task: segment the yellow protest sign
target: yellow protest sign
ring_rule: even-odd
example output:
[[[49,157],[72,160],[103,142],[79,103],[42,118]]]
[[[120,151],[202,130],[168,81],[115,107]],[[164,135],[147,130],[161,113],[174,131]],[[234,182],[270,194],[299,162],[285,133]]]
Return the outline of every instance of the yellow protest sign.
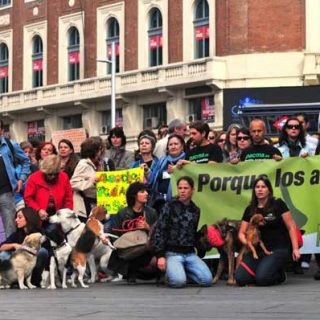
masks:
[[[137,182],[143,182],[144,174],[144,169],[140,167],[131,169],[115,171],[105,172],[97,172],[96,175],[99,180],[96,185],[97,189],[97,204],[102,205],[106,208],[107,212],[111,214],[116,214],[121,209],[127,206],[126,199],[126,192],[130,184]]]

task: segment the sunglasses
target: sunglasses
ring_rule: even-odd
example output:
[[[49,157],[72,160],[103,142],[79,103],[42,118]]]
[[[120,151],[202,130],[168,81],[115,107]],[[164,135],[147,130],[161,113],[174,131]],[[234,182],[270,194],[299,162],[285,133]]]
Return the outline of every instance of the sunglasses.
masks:
[[[221,143],[227,141],[224,139],[219,139],[218,138],[217,143]]]
[[[237,141],[241,141],[242,140],[246,141],[250,139],[250,137],[248,136],[238,136],[237,139]]]
[[[214,139],[216,138],[213,136],[210,136],[207,138],[211,140]]]
[[[286,127],[289,129],[300,129],[299,125],[287,125]]]

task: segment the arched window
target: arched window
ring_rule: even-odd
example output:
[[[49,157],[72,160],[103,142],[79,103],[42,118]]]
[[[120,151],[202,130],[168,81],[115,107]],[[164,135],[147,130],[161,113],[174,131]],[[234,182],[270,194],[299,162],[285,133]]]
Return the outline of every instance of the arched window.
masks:
[[[149,18],[149,28],[148,32],[149,46],[149,65],[152,66],[162,65],[162,16],[160,10],[155,8],[151,10]]]
[[[71,81],[78,80],[80,76],[80,36],[78,31],[76,27],[72,27],[69,29],[68,36],[68,80]]]
[[[110,61],[112,58],[112,44],[114,41],[115,45],[116,65],[115,69],[117,73],[120,69],[120,54],[119,33],[119,25],[118,21],[114,18],[110,18],[107,23],[107,36],[106,40],[107,48],[107,57]],[[108,63],[108,72],[110,75],[111,71],[111,65],[112,64]]]
[[[208,4],[206,0],[197,0],[195,8],[194,20],[195,48],[195,58],[201,58],[209,56],[209,8]]]
[[[33,87],[41,87],[43,84],[43,45],[41,37],[37,35],[33,38],[32,43],[32,78]]]
[[[9,53],[7,45],[5,43],[1,43],[0,46],[0,93],[6,93],[8,92],[9,82],[9,72],[8,67],[9,57]]]

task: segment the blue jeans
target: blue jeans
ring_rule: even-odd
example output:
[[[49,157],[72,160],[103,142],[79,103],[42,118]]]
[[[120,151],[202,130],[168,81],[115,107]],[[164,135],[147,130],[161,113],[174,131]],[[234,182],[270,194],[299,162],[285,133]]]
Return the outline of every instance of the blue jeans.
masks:
[[[205,262],[203,261],[194,253],[185,254],[173,252],[166,252],[166,273],[168,278],[169,286],[177,288],[183,287],[187,284],[187,279],[189,278],[201,286],[207,287],[212,285],[212,276],[211,272]]]
[[[0,212],[5,232],[7,238],[9,236],[16,231],[15,216],[15,207],[14,194],[11,192],[7,192],[9,193],[0,194]]]
[[[250,274],[241,264],[238,268],[235,273],[235,278],[238,285],[242,286],[254,283],[259,286],[268,286],[281,283],[285,280],[283,276],[285,266],[290,256],[290,251],[286,248],[278,248],[274,249],[272,254],[267,256],[259,253],[259,259],[257,260],[253,258],[251,250],[244,256],[243,261],[255,274],[255,276]]]

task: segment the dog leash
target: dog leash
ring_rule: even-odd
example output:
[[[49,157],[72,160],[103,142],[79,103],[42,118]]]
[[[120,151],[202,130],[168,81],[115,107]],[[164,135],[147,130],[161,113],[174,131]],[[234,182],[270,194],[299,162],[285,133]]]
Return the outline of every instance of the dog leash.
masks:
[[[72,228],[65,233],[65,237],[66,236],[76,229],[82,224],[80,223],[77,225],[73,228]]]
[[[255,273],[249,266],[242,261],[241,260],[240,264],[251,276],[255,277],[256,274]]]

